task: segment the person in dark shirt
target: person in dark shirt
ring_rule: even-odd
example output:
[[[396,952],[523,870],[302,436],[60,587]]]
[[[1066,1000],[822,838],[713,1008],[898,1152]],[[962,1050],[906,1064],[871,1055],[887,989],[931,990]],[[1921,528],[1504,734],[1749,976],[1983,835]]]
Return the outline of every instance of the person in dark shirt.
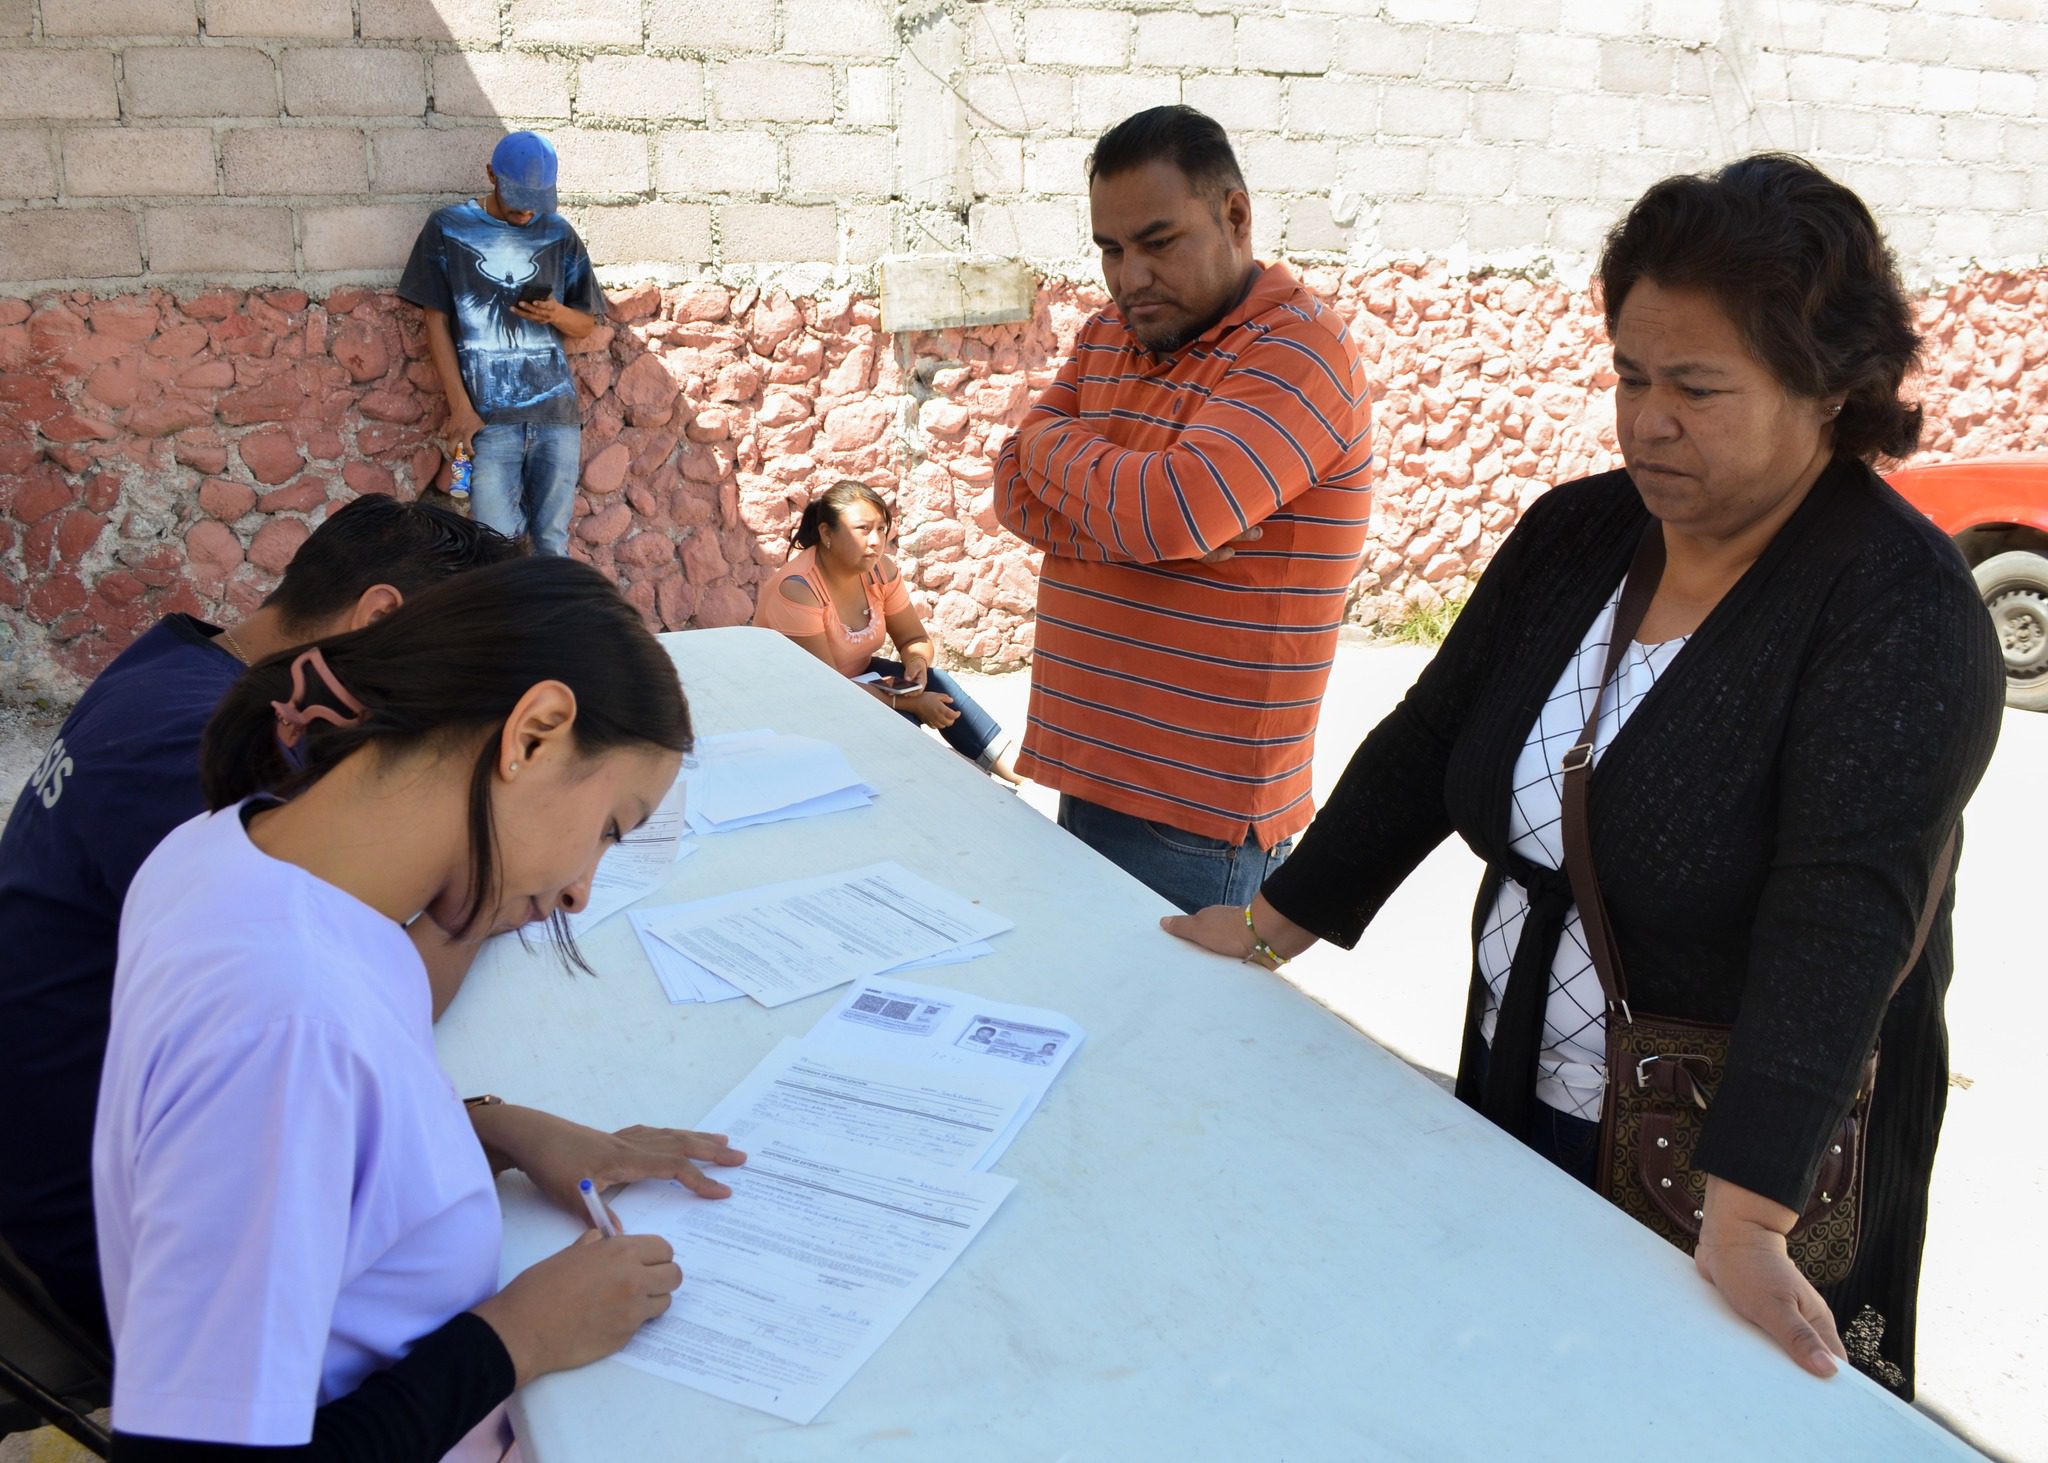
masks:
[[[1769,153],[1654,184],[1607,237],[1598,272],[1616,374],[1615,426],[1624,468],[1553,487],[1521,517],[1413,689],[1364,741],[1295,852],[1249,900],[1166,919],[1168,932],[1270,969],[1326,938],[1348,949],[1421,860],[1455,831],[1488,865],[1469,928],[1474,958],[1456,1095],[1562,1170],[1606,1193],[1609,1161],[1653,1162],[1618,1130],[1616,1091],[1653,1085],[1650,1066],[1608,1038],[1648,1017],[1733,1028],[1710,1095],[1682,1090],[1701,1123],[1696,1150],[1658,1185],[1696,1196],[1694,1264],[1723,1300],[1816,1376],[1846,1360],[1910,1401],[1920,1264],[1932,1170],[1949,1087],[1943,1003],[1956,972],[1949,867],[1962,813],[1990,762],[2002,719],[2003,657],[1968,567],[1950,539],[1878,477],[1869,464],[1915,451],[1923,413],[1903,392],[1921,347],[1890,251],[1864,202],[1801,159]],[[1848,1273],[1820,1288],[1795,1264],[1787,1238],[1832,1198],[1820,1178],[1859,1095],[1867,1099]],[[1589,839],[1603,918],[1580,910],[1566,827]],[[1687,1350],[1675,1315],[1644,1365]],[[1624,587],[1649,596],[1633,629],[1620,610]],[[1567,814],[1568,770],[1592,779]]]
[[[249,618],[221,629],[184,614],[170,615],[131,644],[89,687],[20,793],[0,841],[0,1073],[0,1234],[42,1281],[54,1300],[90,1334],[105,1337],[89,1172],[95,1104],[106,1040],[121,906],[136,870],[170,830],[205,810],[198,776],[200,736],[219,701],[248,664],[294,646],[368,624],[416,592],[457,572],[517,557],[518,543],[452,512],[372,494],[337,509],[302,545],[275,592]]]
[[[531,1143],[514,1161],[545,1195],[576,1205],[583,1237],[499,1284],[502,1222],[483,1112],[511,1106],[458,1098],[435,1055],[430,1018],[455,998],[467,972],[430,969],[411,937],[428,924],[460,942],[552,923],[585,908],[600,857],[652,816],[694,742],[687,704],[673,662],[620,591],[592,566],[539,556],[454,576],[366,627],[258,661],[225,695],[202,737],[199,780],[212,813],[175,828],[137,872],[127,900],[93,1144],[95,1210],[115,1347],[111,1457],[130,1463],[263,1458],[401,1463],[501,1459],[513,1445],[504,1404],[517,1385],[611,1355],[668,1305],[683,1276],[661,1236],[599,1233],[582,1197],[589,1187],[680,1173],[670,1160],[610,1162],[645,1143],[646,1129],[601,1136],[552,1157]],[[746,1159],[717,1139],[711,1156],[730,1167]]]
[[[587,336],[606,307],[584,247],[575,230],[556,211],[557,158],[553,146],[538,134],[521,131],[501,139],[486,170],[492,192],[436,211],[419,233],[397,292],[424,311],[428,348],[450,408],[443,438],[449,451],[474,454],[471,508],[476,518],[509,535],[529,535],[540,554],[566,555],[568,526],[580,469],[580,409],[562,341]]]

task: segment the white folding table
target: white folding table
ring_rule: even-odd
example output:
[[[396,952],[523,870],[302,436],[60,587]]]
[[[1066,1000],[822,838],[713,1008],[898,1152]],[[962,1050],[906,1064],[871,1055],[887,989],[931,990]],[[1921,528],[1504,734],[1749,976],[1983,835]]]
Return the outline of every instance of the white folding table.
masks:
[[[1182,945],[1156,928],[1167,904],[776,633],[742,628],[666,635],[701,735],[761,726],[836,739],[879,795],[870,809],[710,836],[648,903],[668,903],[891,858],[1016,920],[990,957],[915,978],[1068,1013],[1089,1031],[1086,1044],[996,1170],[1019,1182],[984,1234],[812,1425],[799,1427],[610,1361],[542,1379],[515,1399],[515,1420],[531,1463],[638,1463],[642,1460],[1289,1460],[1974,1458],[1974,1452],[1849,1369],[1826,1382],[1809,1377],[1725,1307],[1684,1258],[1277,977]],[[462,1091],[488,1090],[598,1126],[693,1125],[780,1038],[806,1032],[837,992],[767,1011],[749,1000],[670,1007],[622,915],[582,941],[597,976],[567,973],[545,942],[493,941],[439,1027],[440,1055]],[[504,1181],[507,1276],[570,1240],[579,1228],[514,1176]],[[1358,980],[1400,980],[1401,971],[1358,969]],[[1461,938],[1463,911],[1448,911],[1445,938]]]

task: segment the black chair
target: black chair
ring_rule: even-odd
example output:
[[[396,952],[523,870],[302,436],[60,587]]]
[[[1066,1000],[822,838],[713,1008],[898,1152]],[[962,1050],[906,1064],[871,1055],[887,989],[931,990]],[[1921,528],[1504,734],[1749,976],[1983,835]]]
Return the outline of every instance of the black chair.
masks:
[[[0,1397],[0,1436],[49,1423],[101,1458],[110,1455],[111,1436],[90,1414],[107,1405],[111,1395],[112,1358],[55,1306],[41,1284],[4,1242],[0,1240],[0,1392],[15,1400]]]

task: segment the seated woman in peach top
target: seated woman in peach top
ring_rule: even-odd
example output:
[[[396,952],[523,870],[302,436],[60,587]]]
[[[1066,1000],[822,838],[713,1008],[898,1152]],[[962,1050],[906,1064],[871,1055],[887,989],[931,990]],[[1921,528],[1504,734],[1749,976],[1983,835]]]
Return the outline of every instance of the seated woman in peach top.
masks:
[[[792,540],[799,551],[761,586],[753,624],[782,632],[842,674],[855,679],[875,672],[882,680],[862,682],[863,688],[907,719],[933,727],[957,751],[1006,782],[1018,783],[1011,744],[999,725],[952,678],[932,666],[933,645],[911,603],[900,570],[882,550],[891,535],[890,512],[878,492],[863,484],[845,479],[813,499],[805,508]],[[885,635],[897,650],[897,661],[879,657]]]

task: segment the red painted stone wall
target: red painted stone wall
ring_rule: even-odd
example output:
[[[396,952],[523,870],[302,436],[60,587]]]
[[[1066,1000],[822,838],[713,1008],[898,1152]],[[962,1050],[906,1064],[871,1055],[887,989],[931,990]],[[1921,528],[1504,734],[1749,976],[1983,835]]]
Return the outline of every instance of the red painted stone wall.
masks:
[[[254,606],[327,505],[361,492],[417,493],[442,470],[433,435],[444,411],[414,311],[383,291],[337,290],[322,301],[278,290],[0,299],[0,693],[68,696],[148,623],[169,610],[237,614]],[[573,359],[586,404],[585,467],[572,541],[662,628],[742,623],[808,492],[844,475],[889,488],[899,504],[904,553],[928,617],[953,655],[993,669],[1029,658],[1034,559],[994,522],[993,459],[1100,293],[1090,286],[1048,281],[1031,323],[892,338],[880,333],[874,300],[847,294],[800,299],[707,283],[615,293],[612,318]],[[1373,532],[1352,616],[1369,620],[1402,600],[1460,593],[1536,493],[1614,462],[1605,339],[1585,291],[1507,275],[1455,278],[1439,265],[1306,270],[1309,286],[1352,321],[1370,365],[1380,477]],[[1929,451],[1959,455],[2048,444],[2048,271],[1974,276],[1921,301]]]

